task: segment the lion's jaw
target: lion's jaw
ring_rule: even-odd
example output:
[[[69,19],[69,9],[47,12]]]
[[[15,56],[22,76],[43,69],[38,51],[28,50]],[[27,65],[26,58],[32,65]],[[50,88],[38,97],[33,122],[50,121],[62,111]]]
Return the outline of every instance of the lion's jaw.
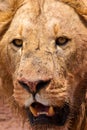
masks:
[[[55,130],[55,129],[60,130],[68,130],[70,121],[71,124],[72,116],[79,108],[82,101],[82,98],[78,104],[79,95],[76,95],[79,87],[79,92],[83,89],[80,86],[80,79],[81,81],[85,72],[81,73],[85,57],[82,57],[83,53],[86,53],[84,45],[85,45],[85,35],[86,29],[80,20],[79,17],[74,10],[70,7],[60,2],[52,0],[50,3],[49,0],[43,5],[43,8],[39,6],[38,2],[35,3],[30,1],[26,4],[19,8],[9,28],[4,37],[6,37],[5,41],[2,38],[2,43],[9,41],[6,48],[8,57],[9,66],[7,70],[12,76],[14,87],[13,91],[13,95],[15,100],[19,105],[25,109],[29,109],[30,115],[32,113],[37,120],[34,129],[38,130],[41,129],[46,130],[50,129]],[[45,125],[40,125],[39,122],[38,115],[42,116],[40,119],[46,124],[45,119],[49,120],[48,118],[55,116],[58,112],[60,117],[53,118],[50,124]],[[68,42],[64,45],[58,45],[57,38],[63,37],[68,38]],[[54,119],[59,119],[65,119],[63,123],[57,121],[57,125],[51,124]],[[22,48],[20,42],[16,44],[14,39],[22,39],[23,43]],[[56,107],[59,111],[55,112]],[[34,119],[30,122],[34,123]],[[79,33],[82,28],[82,31],[79,35]],[[72,109],[76,106],[75,110]],[[43,106],[44,110],[41,110]],[[66,106],[69,109],[65,109]],[[62,114],[62,118],[61,117],[60,113]],[[33,6],[34,3],[36,6]],[[50,111],[49,113],[49,109],[51,109]],[[68,112],[67,114],[66,116],[66,112]],[[81,28],[80,30],[79,25]]]

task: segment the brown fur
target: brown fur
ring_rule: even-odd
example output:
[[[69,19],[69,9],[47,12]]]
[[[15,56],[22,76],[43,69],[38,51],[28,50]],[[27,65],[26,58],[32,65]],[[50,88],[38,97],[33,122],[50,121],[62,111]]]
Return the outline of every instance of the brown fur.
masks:
[[[12,97],[13,102],[17,104],[18,109],[25,111],[23,107],[29,104],[31,98],[31,94],[29,93],[18,84],[18,80],[24,80],[26,79],[30,81],[34,82],[38,80],[47,80],[51,79],[51,83],[40,91],[38,93],[41,99],[41,103],[48,101],[48,105],[59,106],[63,106],[65,101],[70,104],[71,114],[65,125],[61,127],[49,125],[37,125],[32,129],[37,130],[41,129],[46,130],[50,129],[51,130],[87,130],[87,114],[86,110],[87,104],[86,106],[87,100],[86,96],[87,84],[87,20],[87,3],[83,1],[77,0],[49,0],[45,1],[45,0],[5,0],[0,2],[0,76],[2,80],[2,91],[0,94],[7,95],[8,98]],[[65,35],[71,39],[69,43],[62,47],[55,47],[55,39],[61,35]],[[24,42],[24,47],[21,49],[14,47],[11,41],[15,38],[22,38]],[[32,86],[30,89],[32,90]],[[33,89],[35,90],[35,86]]]

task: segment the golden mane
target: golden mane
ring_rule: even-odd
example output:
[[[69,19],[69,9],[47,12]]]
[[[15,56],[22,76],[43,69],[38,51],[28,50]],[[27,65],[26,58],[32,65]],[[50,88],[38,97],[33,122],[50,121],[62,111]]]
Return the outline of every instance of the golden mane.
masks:
[[[86,6],[87,3],[84,2],[84,0],[59,0],[61,1],[67,4],[68,4],[76,10],[79,14],[83,15],[87,15],[87,4]]]
[[[3,5],[6,6],[6,9],[3,8],[2,10],[2,7],[0,7],[0,39],[1,37],[5,32],[8,28],[13,17],[17,9],[21,6],[22,6],[22,5],[24,1],[25,0],[7,0],[4,2],[2,2],[1,6],[3,6]]]

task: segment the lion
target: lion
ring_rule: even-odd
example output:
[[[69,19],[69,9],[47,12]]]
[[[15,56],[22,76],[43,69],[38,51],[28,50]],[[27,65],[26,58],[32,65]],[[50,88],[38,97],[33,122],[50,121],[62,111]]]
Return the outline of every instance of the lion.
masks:
[[[23,115],[22,118],[27,118],[24,120],[28,120],[29,129],[36,130],[87,130],[87,96],[86,92],[87,88],[87,10],[86,1],[74,0],[5,0],[0,2],[0,77],[2,81],[2,94],[8,97],[7,98],[13,100],[13,107],[15,103],[16,104],[20,114]]]

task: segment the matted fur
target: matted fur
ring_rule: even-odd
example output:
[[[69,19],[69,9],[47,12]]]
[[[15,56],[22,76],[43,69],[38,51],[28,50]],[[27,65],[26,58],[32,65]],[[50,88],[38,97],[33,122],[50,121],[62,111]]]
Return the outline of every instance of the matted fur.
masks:
[[[80,27],[77,27],[78,23],[74,28],[71,23],[72,28],[69,33],[73,33],[70,37],[73,41],[71,44],[72,48],[68,47],[67,52],[61,55],[62,52],[60,48],[59,52],[59,58],[56,58],[55,50],[51,40],[50,48],[44,45],[42,47],[42,52],[38,52],[38,41],[41,42],[42,38],[43,43],[48,43],[50,38],[47,39],[47,36],[53,38],[59,36],[58,29],[60,34],[61,34],[60,30],[56,24],[54,28],[55,35],[50,36],[49,30],[45,30],[48,32],[43,33],[45,20],[42,16],[40,20],[39,17],[43,11],[45,12],[49,6],[49,10],[45,13],[49,13],[44,17],[50,17],[51,13],[49,12],[50,8],[50,4],[49,0],[45,1],[45,0],[4,0],[0,2],[0,76],[2,80],[2,90],[1,94],[6,96],[14,101],[10,101],[17,104],[19,111],[27,104],[28,106],[29,95],[23,88],[19,92],[20,86],[16,85],[17,83],[17,78],[21,79],[21,75],[30,80],[36,80],[36,78],[41,77],[44,79],[51,76],[54,76],[52,80],[51,87],[52,88],[48,87],[47,90],[41,90],[42,97],[44,97],[43,100],[47,99],[49,103],[55,101],[52,105],[56,105],[60,106],[63,105],[64,100],[65,102],[70,103],[71,111],[71,115],[65,125],[61,127],[54,126],[48,125],[40,125],[33,128],[35,130],[43,129],[44,130],[70,130],[83,130],[87,130],[87,104],[86,106],[87,100],[86,94],[87,86],[87,3],[81,0],[52,0],[50,1],[56,5],[57,4],[61,5],[60,8],[64,6],[68,11],[69,9],[71,14],[75,14],[75,18],[72,19],[79,23]],[[31,46],[26,46],[23,51],[22,55],[20,50],[18,53],[18,50],[10,47],[11,44],[9,39],[14,36],[13,32],[18,34],[23,35],[23,30],[27,30],[26,36],[28,37],[23,39],[27,39]],[[33,25],[30,23],[32,27],[35,31],[25,29],[25,26],[16,26],[19,28],[19,32],[15,32],[14,28],[16,19],[20,21],[21,14],[25,11],[30,10],[30,15],[27,11],[27,16],[23,16],[23,20],[28,18],[28,14],[32,20]],[[54,97],[58,90],[58,85],[62,85],[60,89],[63,93],[64,88],[66,92],[64,96],[62,93],[62,100],[57,100]],[[67,16],[68,13],[63,14],[63,12],[59,9],[62,15]],[[55,9],[55,13],[53,9],[52,10],[53,13],[56,14],[59,12]],[[65,24],[69,30],[70,26],[66,22]],[[29,8],[25,6],[29,1]],[[51,23],[45,26],[50,28]],[[41,39],[36,36],[38,32]],[[70,85],[77,87],[70,88]],[[53,89],[53,96],[50,90]],[[45,8],[44,5],[46,2],[47,6]],[[17,90],[18,88],[19,95],[17,95]],[[43,30],[39,29],[39,24],[42,29]],[[38,27],[34,27],[35,23]],[[45,95],[46,91],[49,95]],[[29,34],[31,39],[28,39]],[[29,51],[26,49],[30,47]],[[37,50],[35,53],[34,55],[34,50]],[[52,8],[55,5],[51,5]],[[50,54],[53,55],[51,58]],[[52,101],[50,94],[53,99]],[[26,20],[25,23],[28,24]],[[21,21],[19,25],[23,22]],[[53,61],[51,60],[53,56]],[[53,67],[53,63],[54,65],[56,67]],[[55,93],[55,88],[57,89]],[[25,94],[22,96],[23,92]],[[55,2],[59,2],[57,3],[55,4]],[[22,8],[24,11],[22,12]],[[81,30],[79,29],[81,26]],[[78,44],[74,44],[74,42]],[[63,57],[64,55],[64,59],[62,59]],[[56,78],[58,75],[58,79]],[[76,32],[76,37],[75,35]],[[65,77],[66,74],[66,79]]]

